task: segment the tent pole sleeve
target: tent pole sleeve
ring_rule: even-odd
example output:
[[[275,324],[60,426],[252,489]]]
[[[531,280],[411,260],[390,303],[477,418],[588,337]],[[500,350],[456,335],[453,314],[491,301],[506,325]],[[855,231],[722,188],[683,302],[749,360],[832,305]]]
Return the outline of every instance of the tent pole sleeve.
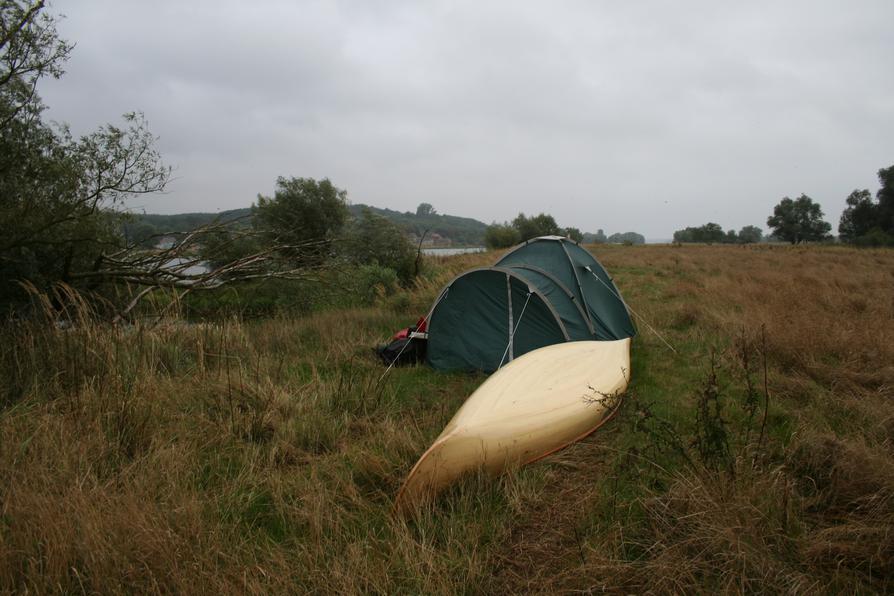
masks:
[[[588,303],[578,274],[574,265],[574,262],[570,256],[567,249],[564,244],[565,243],[559,242],[568,260],[582,299],[584,303],[582,306],[590,326],[595,335],[595,326],[590,315]]]
[[[511,278],[509,274],[506,274],[507,290],[508,318],[509,341],[508,352],[508,357],[509,361],[513,361],[514,355],[513,345],[514,329],[512,296],[511,285]]]
[[[498,370],[502,367],[514,339],[514,332],[518,328],[517,327],[513,330],[513,334],[510,336],[509,341],[498,366]],[[520,324],[531,296],[533,292],[531,292],[529,287],[529,289],[526,300],[521,311],[518,323]]]
[[[517,269],[526,269],[540,274],[546,277],[551,281],[569,297],[574,305],[580,313],[583,320],[586,324],[590,333],[595,335],[595,329],[587,314],[576,297],[560,280],[544,269],[530,265],[511,265],[510,268]],[[581,297],[583,300],[583,295],[581,291]]]
[[[544,304],[554,318],[562,334],[566,341],[570,341],[570,337],[565,326],[558,313],[543,293],[535,287],[531,287],[525,279],[518,274],[512,271],[512,269],[507,267],[480,268],[483,269],[499,271],[509,275],[523,284],[528,288],[528,292],[537,296]]]

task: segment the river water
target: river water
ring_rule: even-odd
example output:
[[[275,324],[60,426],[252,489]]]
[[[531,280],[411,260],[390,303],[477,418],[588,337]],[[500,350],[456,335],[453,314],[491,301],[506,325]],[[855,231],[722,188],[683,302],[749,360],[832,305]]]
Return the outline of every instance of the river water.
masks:
[[[456,248],[449,247],[445,248],[426,248],[422,249],[423,254],[431,256],[450,256],[454,255],[484,252],[486,249],[483,247],[474,247]]]

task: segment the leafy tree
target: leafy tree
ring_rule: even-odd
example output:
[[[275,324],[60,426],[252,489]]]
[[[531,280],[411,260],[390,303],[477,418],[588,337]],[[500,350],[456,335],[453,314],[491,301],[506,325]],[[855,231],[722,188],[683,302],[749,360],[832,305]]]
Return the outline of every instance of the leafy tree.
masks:
[[[0,230],[0,302],[8,304],[22,298],[18,282],[26,281],[41,290],[62,281],[81,289],[93,289],[109,279],[107,254],[121,249],[127,243],[121,232],[124,200],[129,196],[163,190],[171,171],[163,166],[144,118],[138,112],[124,115],[124,126],[107,125],[81,138],[73,137],[66,126],[48,124],[43,118],[44,106],[36,92],[37,83],[44,76],[60,77],[63,72],[62,66],[72,47],[57,36],[54,19],[42,13],[44,4],[7,0],[0,2],[0,198]]]
[[[312,178],[293,178],[278,177],[273,198],[258,194],[257,204],[253,206],[254,225],[266,234],[270,242],[292,247],[283,251],[286,256],[303,264],[319,263],[329,254],[332,241],[340,232],[348,216],[347,193],[333,185],[328,178],[317,181]]]
[[[845,242],[854,242],[858,238],[868,234],[870,230],[877,226],[879,213],[878,205],[875,204],[868,189],[854,190],[846,199],[847,206],[841,216],[838,230],[841,240]]]
[[[698,227],[689,227],[674,232],[674,242],[681,243],[725,243],[729,244],[740,243],[750,243],[759,242],[762,237],[762,231],[755,226],[744,226],[738,234],[732,229],[725,232],[719,224],[711,222]]]
[[[339,244],[343,255],[352,263],[362,265],[377,265],[394,271],[402,282],[407,283],[413,278],[416,254],[416,250],[403,230],[392,222],[368,209],[364,209],[358,217],[354,218],[346,225]]]
[[[5,279],[28,280],[40,287],[59,281],[73,284],[79,275],[93,268],[102,252],[125,244],[120,227],[127,217],[120,211],[127,196],[160,191],[167,182],[169,170],[160,164],[160,156],[154,148],[154,140],[140,114],[127,114],[125,129],[110,125],[80,139],[74,139],[65,128],[53,128],[40,121],[23,122],[17,119],[8,122],[0,141],[0,196],[5,197],[0,212],[0,225],[6,231],[0,242],[0,255]]]
[[[879,210],[879,228],[888,235],[894,237],[894,165],[887,168],[879,169],[878,176],[881,185],[877,195]]]
[[[793,244],[803,241],[821,241],[830,238],[831,224],[823,220],[823,213],[821,207],[806,195],[802,194],[796,201],[786,196],[775,206],[773,215],[768,217],[767,224],[773,231],[774,235]]]
[[[738,241],[743,244],[758,243],[762,240],[763,235],[761,229],[753,225],[743,226],[738,235]]]
[[[417,208],[416,213],[417,216],[432,216],[437,214],[437,212],[431,204],[427,203],[420,203]]]
[[[879,170],[878,175],[881,186],[876,196],[878,202],[874,202],[872,196],[868,190],[855,190],[846,199],[847,206],[842,214],[839,225],[839,235],[843,241],[864,245],[883,245],[894,244],[894,165],[889,168]]]
[[[607,238],[603,230],[599,229],[595,234],[591,233],[583,233],[583,242],[588,244],[603,243],[607,242]]]
[[[508,223],[500,224],[494,223],[486,227],[485,234],[485,245],[489,248],[495,249],[511,247],[517,244],[522,240],[518,229]]]
[[[148,242],[145,226],[134,238],[125,225],[135,220],[123,208],[127,197],[164,190],[171,170],[163,165],[144,117],[138,113],[124,114],[124,125],[107,125],[90,134],[75,139],[66,126],[47,123],[43,118],[44,106],[35,90],[39,80],[46,76],[59,77],[72,46],[58,37],[53,17],[43,14],[44,1],[1,0],[0,5],[0,231],[0,308],[16,307],[24,297],[20,282],[44,292],[63,281],[88,299],[102,297],[97,303],[116,321],[125,316],[145,297],[161,287],[172,289],[182,296],[192,291],[212,289],[229,282],[276,277],[300,278],[305,274],[292,263],[283,262],[277,255],[300,253],[301,247],[286,245],[288,237],[249,255],[243,245],[236,260],[222,263],[207,253],[208,246],[231,247],[255,232],[243,225],[238,236],[228,229],[229,223],[218,221],[177,234],[172,247],[147,249],[140,244]],[[211,257],[211,270],[203,259]]]
[[[708,223],[703,226],[702,231],[702,237],[696,241],[712,243],[715,242],[723,242],[724,238],[724,233],[722,228],[719,224],[713,223]]]
[[[688,227],[682,230],[679,230],[674,233],[674,242],[683,243],[721,243],[728,240],[728,236],[724,232],[722,227],[718,224],[710,222],[700,227]]]
[[[560,235],[562,231],[559,227],[552,215],[541,213],[537,216],[527,217],[524,213],[520,213],[513,221],[512,224],[519,232],[521,241],[525,241],[537,237],[551,235]]]
[[[564,233],[565,236],[576,242],[583,242],[583,235],[579,229],[573,227],[565,228]]]
[[[626,244],[629,245],[645,244],[645,238],[640,234],[633,232],[626,232],[624,233],[616,233],[609,236],[607,240],[610,243]]]
[[[0,4],[0,125],[7,134],[6,127],[16,121],[21,125],[31,118],[39,118],[43,108],[36,91],[38,81],[45,76],[59,78],[64,72],[62,66],[69,56],[73,46],[58,37],[55,26],[55,21],[51,16],[41,13],[44,7],[43,0],[34,3],[17,0],[3,0]]]

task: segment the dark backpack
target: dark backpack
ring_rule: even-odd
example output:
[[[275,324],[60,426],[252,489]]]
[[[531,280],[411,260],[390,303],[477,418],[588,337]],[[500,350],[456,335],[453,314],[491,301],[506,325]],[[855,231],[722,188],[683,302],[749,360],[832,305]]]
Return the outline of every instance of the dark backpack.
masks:
[[[385,365],[391,365],[398,366],[411,365],[425,360],[427,341],[422,338],[416,338],[409,337],[394,340],[388,344],[377,347],[375,350],[377,354],[382,360]]]

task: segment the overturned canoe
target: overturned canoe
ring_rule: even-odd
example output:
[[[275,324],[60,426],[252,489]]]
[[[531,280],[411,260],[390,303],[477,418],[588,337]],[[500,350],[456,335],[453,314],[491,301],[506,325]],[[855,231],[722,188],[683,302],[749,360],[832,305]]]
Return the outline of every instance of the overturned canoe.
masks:
[[[395,507],[401,510],[429,498],[448,486],[463,474],[481,469],[495,475],[514,465],[529,463],[550,454],[588,435],[610,417],[627,386],[630,375],[629,349],[631,339],[613,341],[580,341],[557,344],[534,350],[516,359],[493,374],[469,397],[433,444],[416,463],[398,494]]]

